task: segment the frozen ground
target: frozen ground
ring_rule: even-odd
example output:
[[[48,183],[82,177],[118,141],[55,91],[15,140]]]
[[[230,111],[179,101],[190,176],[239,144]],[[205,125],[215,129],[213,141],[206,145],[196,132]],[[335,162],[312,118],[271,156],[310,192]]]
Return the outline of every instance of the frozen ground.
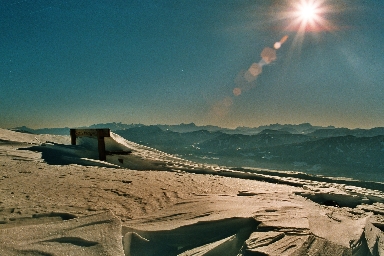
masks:
[[[69,145],[70,136],[34,135],[0,129],[0,255],[7,255],[384,255],[384,193],[379,189],[370,189],[340,182],[326,182],[297,175],[281,175],[277,172],[251,172],[189,162],[156,150],[127,141],[114,134],[106,140],[108,150],[131,150],[131,155],[107,155],[107,162],[98,161],[93,139],[82,139],[77,146]]]

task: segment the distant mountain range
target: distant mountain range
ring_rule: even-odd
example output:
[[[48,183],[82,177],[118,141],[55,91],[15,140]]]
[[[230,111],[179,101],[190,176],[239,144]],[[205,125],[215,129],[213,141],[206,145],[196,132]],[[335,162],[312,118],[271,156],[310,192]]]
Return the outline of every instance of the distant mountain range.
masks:
[[[359,129],[337,128],[333,126],[324,127],[318,126],[313,126],[308,123],[296,124],[298,125],[290,124],[273,124],[256,127],[238,127],[234,129],[223,128],[221,127],[209,125],[203,126],[198,126],[193,123],[185,124],[183,123],[178,125],[165,125],[161,124],[155,125],[149,125],[158,127],[164,131],[168,130],[181,133],[193,132],[203,130],[211,132],[216,132],[218,131],[229,134],[236,134],[251,135],[258,134],[261,132],[271,131],[276,132],[280,131],[292,134],[310,134],[317,137],[329,137],[350,135],[360,137],[370,137],[380,135],[384,135],[384,127],[378,127],[370,129]],[[111,123],[97,124],[81,127],[71,127],[72,128],[108,128],[113,131],[130,129],[140,127],[148,127],[148,125],[139,124],[126,124],[113,122]],[[12,129],[18,131],[43,134],[68,135],[69,133],[69,127],[59,128],[49,128],[33,129],[23,126]]]
[[[166,125],[153,125],[108,123],[106,124],[98,124],[83,128],[108,128],[128,140],[155,148],[194,161],[236,167],[252,167],[292,171],[302,171],[313,174],[322,175],[351,177],[366,180],[372,180],[384,182],[384,126],[370,129],[354,129],[313,126],[307,123],[296,125],[286,125],[274,124],[255,128],[241,127],[234,129],[221,128],[216,126],[198,126],[194,124]],[[13,130],[32,133],[65,135],[69,135],[69,128],[32,129],[25,127],[18,127]]]

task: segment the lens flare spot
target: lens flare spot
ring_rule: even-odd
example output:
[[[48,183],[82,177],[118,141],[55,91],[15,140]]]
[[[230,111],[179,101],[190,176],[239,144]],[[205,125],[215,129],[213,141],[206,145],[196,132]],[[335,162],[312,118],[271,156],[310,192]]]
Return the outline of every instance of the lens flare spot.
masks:
[[[233,89],[233,93],[236,97],[237,96],[241,95],[242,91],[241,88],[236,87],[236,88]]]
[[[261,53],[261,56],[263,60],[264,60],[266,64],[269,64],[275,60],[276,60],[276,50],[268,47],[266,47],[266,49],[265,47]]]

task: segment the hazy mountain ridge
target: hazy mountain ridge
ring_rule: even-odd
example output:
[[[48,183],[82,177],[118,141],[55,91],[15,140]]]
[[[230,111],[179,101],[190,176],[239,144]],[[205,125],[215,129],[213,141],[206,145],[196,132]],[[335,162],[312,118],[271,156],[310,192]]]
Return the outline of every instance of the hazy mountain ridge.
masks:
[[[350,136],[363,137],[372,137],[380,135],[384,135],[384,127],[375,127],[377,128],[367,129],[353,129],[353,130],[346,128],[338,128],[328,129],[330,128],[320,129],[316,130],[310,133],[311,136],[320,137],[328,137],[345,136],[352,135]]]
[[[202,126],[198,126],[193,123],[186,124],[182,123],[177,125],[169,125],[159,124],[155,125],[133,124],[126,124],[119,122],[113,122],[107,123],[94,124],[89,126],[75,127],[70,128],[108,128],[114,131],[132,129],[130,128],[144,127],[155,126],[164,131],[170,131],[182,133],[186,133],[204,130],[210,132],[220,132],[230,134],[234,134],[253,135],[261,133],[276,133],[307,134],[316,137],[330,137],[351,135],[359,137],[371,137],[379,135],[384,135],[384,127],[377,127],[369,129],[361,129],[337,128],[333,126],[324,127],[320,126],[313,126],[309,123],[295,124],[273,124],[256,127],[238,127],[234,129],[224,128],[217,126],[208,125]],[[24,126],[18,127],[11,129],[13,130],[38,134],[44,134],[67,135],[69,134],[69,127],[59,128],[46,128],[34,129]]]
[[[83,129],[89,128],[93,129],[104,128],[108,128],[113,131],[116,130],[121,130],[144,126],[146,125],[138,124],[127,124],[112,122],[113,123],[98,124],[94,124],[89,126],[75,127],[52,128],[44,128],[34,129],[24,126],[13,128],[12,130],[20,132],[23,132],[37,134],[43,134],[64,135],[69,135],[69,132],[70,128],[85,128]]]
[[[34,129],[24,126],[20,126],[22,127],[18,127],[11,129],[18,132],[19,132],[35,134],[45,134],[62,135],[69,135],[69,131],[70,129],[69,127],[59,128],[48,128]]]
[[[313,132],[306,134],[294,134],[281,130],[266,129],[254,135],[230,134],[219,131],[211,132],[202,130],[193,132],[181,133],[170,131],[163,131],[158,127],[154,126],[149,128],[139,127],[122,131],[114,131],[126,139],[149,146],[196,161],[236,167],[245,166],[275,169],[304,171],[309,173],[342,176],[381,181],[384,180],[384,135],[361,137],[352,135],[338,136],[331,135],[344,133],[348,130],[342,129],[337,132],[338,128],[328,129],[319,136],[314,136]],[[381,129],[376,128],[369,130],[358,129],[359,136],[380,133]]]
[[[255,154],[255,159],[261,162],[275,164],[280,164],[289,169],[303,170],[308,172],[322,174],[326,169],[329,176],[335,171],[334,175],[359,177],[361,179],[374,179],[380,181],[384,181],[384,136],[366,137],[357,137],[349,135],[347,136],[341,136],[308,141],[300,143],[288,144],[271,147],[260,148],[258,153]],[[244,151],[243,154],[252,153],[249,151]]]
[[[158,149],[165,152],[181,156],[187,159],[200,162],[236,167],[241,167],[245,166],[284,170],[295,170],[310,173],[337,176],[343,176],[380,181],[384,181],[384,128],[380,127],[369,129],[353,129],[329,127],[319,127],[308,124],[290,125],[284,125],[276,124],[254,128],[241,127],[234,129],[223,129],[213,126],[198,126],[194,124],[166,125],[153,125],[108,123],[106,124],[98,124],[83,128],[108,128],[128,140]],[[30,129],[26,127],[14,128],[20,131],[32,133],[69,134],[69,128]]]

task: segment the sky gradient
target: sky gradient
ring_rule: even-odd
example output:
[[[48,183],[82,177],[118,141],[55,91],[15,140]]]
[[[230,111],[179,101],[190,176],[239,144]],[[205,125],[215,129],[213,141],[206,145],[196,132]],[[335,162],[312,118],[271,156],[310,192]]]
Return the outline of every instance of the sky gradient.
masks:
[[[208,124],[234,128],[240,126],[254,127],[273,123],[288,124],[310,123],[315,125],[357,128],[369,128],[384,125],[384,17],[384,0],[355,0],[315,1],[318,6],[318,23],[300,30],[293,4],[301,1],[215,0],[156,1],[152,0],[129,1],[121,0],[32,0],[16,1],[0,1],[1,28],[0,93],[0,128],[10,128],[25,125],[32,128],[53,127],[73,127],[110,122],[154,124],[174,124],[195,122],[198,126]],[[254,63],[259,63],[264,48],[271,47],[285,35],[290,37],[276,52],[276,60],[262,67],[262,73],[253,81],[240,84],[243,89],[237,96],[233,93],[244,73]]]

